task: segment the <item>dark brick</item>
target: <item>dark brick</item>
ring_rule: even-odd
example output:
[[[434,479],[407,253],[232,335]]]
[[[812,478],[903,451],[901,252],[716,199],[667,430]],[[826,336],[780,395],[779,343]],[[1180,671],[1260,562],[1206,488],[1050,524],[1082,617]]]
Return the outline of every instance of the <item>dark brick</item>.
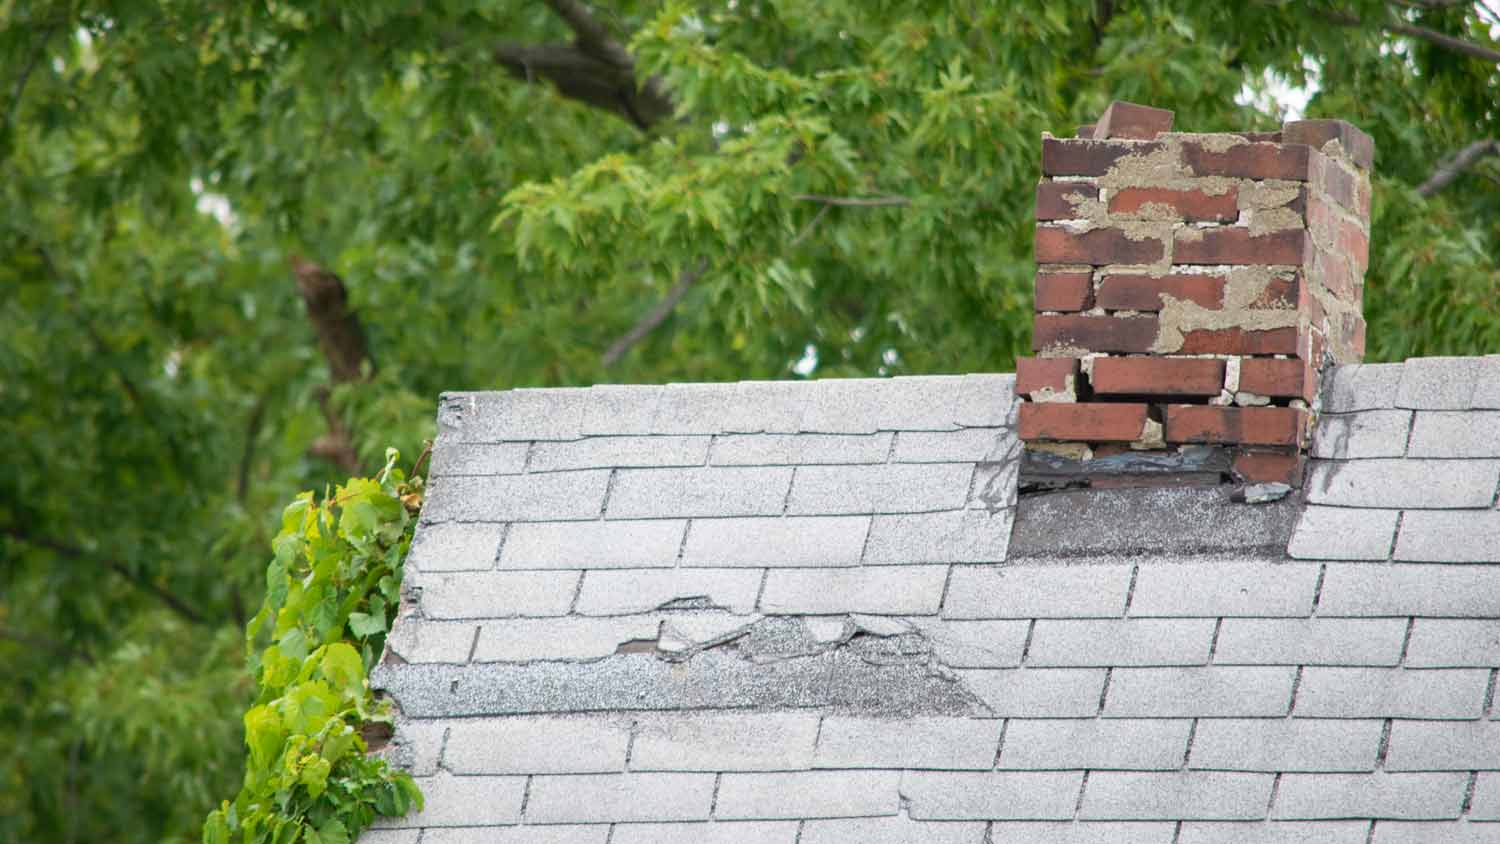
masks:
[[[1224,277],[1195,274],[1171,274],[1159,277],[1126,274],[1122,275],[1105,275],[1100,285],[1097,301],[1100,306],[1108,310],[1158,311],[1163,307],[1161,296],[1165,294],[1179,300],[1192,301],[1206,308],[1216,309],[1221,307],[1225,281]]]
[[[1168,110],[1121,101],[1114,101],[1108,106],[1095,127],[1093,136],[1098,139],[1122,138],[1142,140],[1153,140],[1159,133],[1171,131],[1174,113]]]
[[[1074,137],[1084,139],[1093,139],[1096,126],[1095,124],[1083,124],[1078,127]]]
[[[1158,239],[1135,240],[1128,237],[1124,232],[1109,228],[1094,229],[1084,233],[1076,233],[1061,227],[1049,226],[1037,226],[1035,232],[1035,255],[1037,263],[1084,263],[1097,265],[1116,264],[1146,264],[1160,260],[1164,252],[1164,244]]]
[[[1196,142],[1184,142],[1181,147],[1183,162],[1196,176],[1222,176],[1257,179],[1279,179],[1304,181],[1308,179],[1310,150],[1306,145],[1257,142],[1239,144],[1220,151],[1213,151]]]
[[[1178,352],[1185,354],[1262,355],[1279,354],[1296,355],[1299,350],[1299,331],[1295,326],[1268,330],[1248,331],[1238,328],[1211,330],[1199,330],[1184,332],[1184,342]]]
[[[1020,405],[1019,436],[1024,441],[1047,440],[1078,442],[1128,442],[1140,439],[1147,419],[1147,405],[1134,403],[1099,404],[1028,403]]]
[[[1287,278],[1279,277],[1271,279],[1263,290],[1252,303],[1251,307],[1259,309],[1268,308],[1283,308],[1300,307],[1300,297],[1305,286],[1300,284],[1300,271]]]
[[[1293,450],[1266,451],[1262,450],[1240,450],[1235,457],[1232,468],[1236,477],[1244,483],[1285,483],[1294,487],[1302,486],[1305,459],[1301,452]]]
[[[1283,125],[1282,138],[1287,143],[1304,144],[1319,150],[1330,140],[1337,139],[1352,161],[1362,169],[1369,170],[1373,165],[1374,147],[1373,140],[1370,136],[1351,124],[1341,120],[1320,119],[1314,120],[1289,121]]]
[[[1369,242],[1368,235],[1360,228],[1347,220],[1339,219],[1337,226],[1336,245],[1340,252],[1349,257],[1353,264],[1356,271],[1361,275],[1368,269],[1369,249]]]
[[[1072,377],[1076,380],[1079,368],[1079,361],[1074,358],[1047,358],[1023,357],[1016,360],[1016,393],[1020,396],[1028,396],[1033,392],[1044,389],[1050,389],[1056,392],[1062,392],[1068,389],[1067,378]]]
[[[1092,307],[1093,289],[1092,274],[1085,272],[1042,272],[1037,274],[1035,282],[1035,310],[1039,312],[1044,311],[1082,311]]]
[[[1139,316],[1127,317],[1080,315],[1039,315],[1034,318],[1033,351],[1039,351],[1058,345],[1080,348],[1095,352],[1136,353],[1149,353],[1157,338],[1157,321],[1155,317]]]
[[[1217,396],[1223,388],[1225,364],[1223,360],[1204,358],[1111,357],[1095,359],[1090,381],[1096,393],[1111,394],[1167,396],[1172,395],[1203,396]]]
[[[1167,405],[1166,410],[1165,439],[1173,443],[1195,443],[1300,446],[1305,412],[1297,408],[1271,407],[1251,407],[1245,408],[1199,405]]]
[[[1301,398],[1310,402],[1316,393],[1314,371],[1308,362],[1297,358],[1246,358],[1241,361],[1240,370],[1239,389],[1253,394],[1281,398]]]
[[[1249,229],[1240,226],[1201,230],[1201,235],[1186,239],[1180,233],[1174,245],[1173,262],[1177,264],[1243,264],[1266,265],[1301,265],[1305,253],[1306,233],[1305,229],[1292,229],[1275,232],[1252,238]]]
[[[1358,206],[1356,194],[1357,182],[1355,177],[1332,159],[1314,151],[1311,158],[1309,181],[1316,187],[1345,209],[1353,212],[1357,211]]]
[[[1125,188],[1110,194],[1108,206],[1110,214],[1131,215],[1137,214],[1146,203],[1172,208],[1177,218],[1192,221],[1211,221],[1224,222],[1236,220],[1239,215],[1236,189],[1232,188],[1221,194],[1210,194],[1200,190],[1181,190],[1161,188]]]
[[[1036,190],[1036,220],[1048,220],[1077,219],[1077,215],[1074,204],[1063,197],[1080,195],[1088,199],[1098,199],[1098,189],[1096,185],[1087,182],[1059,181],[1046,181],[1038,183]]]
[[[1158,151],[1162,148],[1160,142],[1110,141],[1097,141],[1083,138],[1071,139],[1044,138],[1042,144],[1042,173],[1048,176],[1098,176],[1106,174],[1120,158],[1129,155],[1147,155]]]

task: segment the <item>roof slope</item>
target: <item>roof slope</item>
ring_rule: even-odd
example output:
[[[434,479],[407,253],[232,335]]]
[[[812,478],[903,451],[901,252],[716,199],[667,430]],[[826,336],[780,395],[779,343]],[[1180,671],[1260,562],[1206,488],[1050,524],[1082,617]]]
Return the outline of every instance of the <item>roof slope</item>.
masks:
[[[1341,368],[1329,382],[1306,504],[1231,505],[1224,490],[1111,490],[1017,499],[1011,375],[543,390],[445,395],[430,496],[408,563],[407,598],[376,680],[402,708],[393,753],[421,779],[428,808],[364,839],[392,844],[498,841],[609,844],[828,844],[832,842],[1366,842],[1395,842],[1500,840],[1500,779],[1500,711],[1492,705],[1500,650],[1500,411],[1500,364],[1494,357]]]

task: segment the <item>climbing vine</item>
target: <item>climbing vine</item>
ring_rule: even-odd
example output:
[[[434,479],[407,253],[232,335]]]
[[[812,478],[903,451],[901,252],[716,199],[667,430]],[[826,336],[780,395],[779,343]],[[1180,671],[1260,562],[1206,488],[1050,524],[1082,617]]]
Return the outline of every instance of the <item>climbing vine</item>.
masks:
[[[386,760],[369,755],[362,731],[391,726],[390,704],[375,700],[366,677],[381,651],[398,602],[403,563],[421,501],[421,477],[407,478],[397,466],[398,452],[388,448],[386,465],[375,478],[353,478],[319,502],[311,491],[302,493],[284,511],[268,569],[265,601],[246,629],[246,645],[260,693],[244,717],[248,764],[241,793],[208,815],[203,832],[203,844],[350,844],[378,815],[401,816],[423,799],[410,775],[393,769]]]

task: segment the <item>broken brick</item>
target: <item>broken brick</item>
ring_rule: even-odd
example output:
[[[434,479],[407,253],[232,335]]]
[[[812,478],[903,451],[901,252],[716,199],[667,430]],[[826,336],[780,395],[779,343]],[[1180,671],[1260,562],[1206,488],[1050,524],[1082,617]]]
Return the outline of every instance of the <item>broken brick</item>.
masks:
[[[1068,197],[1077,196],[1084,200],[1098,199],[1098,186],[1085,182],[1059,181],[1046,181],[1038,183],[1035,196],[1036,212],[1036,220],[1058,220],[1079,218],[1073,201],[1069,201]]]
[[[1314,395],[1315,372],[1306,361],[1296,358],[1245,358],[1240,363],[1239,390],[1258,395],[1281,398],[1298,398],[1311,401]]]
[[[1142,275],[1105,275],[1100,285],[1097,301],[1100,306],[1108,310],[1158,311],[1164,306],[1162,299],[1163,293],[1177,300],[1192,301],[1206,308],[1215,309],[1221,307],[1225,282],[1224,277],[1195,274],[1171,274],[1157,277]]]
[[[1074,358],[1047,358],[1023,357],[1016,360],[1016,393],[1020,396],[1027,396],[1040,390],[1049,389],[1056,393],[1065,393],[1074,387],[1079,369],[1079,361]],[[1074,383],[1070,384],[1068,379],[1073,379]]]
[[[1094,128],[1093,137],[1100,139],[1123,138],[1142,140],[1151,140],[1161,133],[1171,131],[1174,115],[1173,111],[1122,101],[1114,101],[1106,109]]]
[[[1071,139],[1044,138],[1042,144],[1042,173],[1048,176],[1100,176],[1108,172],[1118,160],[1128,155],[1144,156],[1158,151],[1163,147],[1159,142],[1113,141],[1099,141],[1081,138]]]
[[[1071,347],[1097,352],[1147,353],[1155,343],[1157,334],[1157,320],[1153,317],[1129,317],[1078,315],[1040,315],[1034,318],[1033,351],[1039,351],[1057,346]]]
[[[1111,214],[1130,215],[1139,214],[1146,205],[1163,207],[1171,210],[1176,218],[1191,221],[1209,221],[1224,222],[1236,220],[1239,215],[1237,191],[1233,188],[1217,195],[1198,190],[1135,187],[1120,189],[1109,196],[1108,209]]]
[[[1305,412],[1298,408],[1276,407],[1231,407],[1175,404],[1166,406],[1165,439],[1172,443],[1193,443],[1297,446],[1301,443]]]
[[[1147,405],[1135,403],[1098,404],[1094,403],[1065,404],[1061,403],[1025,403],[1020,406],[1019,434],[1022,441],[1051,440],[1074,442],[1095,442],[1100,441],[1129,442],[1141,439],[1148,415]]]
[[[1102,228],[1079,233],[1058,226],[1037,226],[1035,232],[1035,256],[1038,263],[1078,263],[1098,265],[1113,264],[1148,264],[1162,259],[1165,248],[1163,242],[1157,238],[1134,239],[1118,229]]]

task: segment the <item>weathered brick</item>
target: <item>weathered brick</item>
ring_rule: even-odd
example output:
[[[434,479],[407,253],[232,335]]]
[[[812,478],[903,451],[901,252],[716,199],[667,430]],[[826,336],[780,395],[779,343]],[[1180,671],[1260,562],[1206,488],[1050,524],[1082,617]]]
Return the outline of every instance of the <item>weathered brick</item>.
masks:
[[[1151,140],[1161,133],[1171,131],[1174,115],[1173,111],[1117,100],[1107,106],[1094,128],[1092,136],[1099,139],[1122,138],[1141,140]]]
[[[1308,667],[1303,672],[1294,714],[1299,717],[1328,718],[1381,718],[1472,719],[1481,717],[1488,677],[1488,671],[1468,669],[1398,669],[1376,668]]]
[[[893,435],[890,431],[871,434],[770,434],[722,435],[714,438],[710,459],[713,465],[747,466],[882,463],[889,453]]]
[[[1166,247],[1158,238],[1132,238],[1123,231],[1111,228],[1098,228],[1083,232],[1076,232],[1063,227],[1038,225],[1035,230],[1034,247],[1036,262],[1040,264],[1148,264],[1162,259]],[[1204,261],[1197,263],[1216,263]]]
[[[1309,172],[1309,147],[1298,144],[1285,144],[1264,142],[1241,143],[1226,147],[1219,143],[1185,142],[1181,145],[1182,162],[1197,176],[1221,176],[1256,179],[1273,179],[1307,181]]]
[[[717,822],[708,823],[620,824],[614,826],[610,844],[795,844],[798,825],[795,821],[748,822]]]
[[[911,817],[919,819],[952,820],[989,819],[1067,819],[1072,817],[1082,779],[1082,772],[1004,772],[988,773],[966,772],[912,771],[902,775],[901,793],[907,800]]]
[[[854,466],[807,466],[798,468],[786,511],[792,515],[920,512],[957,509],[964,506],[974,471],[973,463],[949,463],[945,464],[901,464]]]
[[[597,517],[606,491],[610,469],[538,474],[470,477],[452,476],[437,478],[431,485],[422,512],[423,520],[429,522],[459,521],[464,522],[542,521],[552,519],[581,519]]]
[[[947,566],[882,566],[856,569],[779,569],[769,571],[761,601],[761,611],[772,614],[823,614],[846,613],[932,615],[938,611],[947,574]]]
[[[1307,414],[1299,408],[1284,407],[1247,407],[1241,408],[1195,405],[1167,405],[1166,410],[1165,437],[1169,443],[1215,443],[1296,446],[1300,442]]]
[[[478,721],[457,721],[452,724],[443,762],[447,770],[457,774],[506,774],[609,773],[624,770],[631,728],[627,720],[606,716],[561,717],[543,716],[495,718]]]
[[[1217,265],[1222,264],[1245,265],[1301,265],[1308,248],[1305,229],[1291,229],[1253,236],[1249,228],[1239,227],[1179,230],[1173,248],[1173,264]]]
[[[576,571],[503,571],[427,575],[421,579],[423,612],[427,617],[440,619],[465,618],[501,618],[519,616],[559,616],[567,613],[576,592],[581,573]]]
[[[1303,509],[1288,548],[1289,555],[1300,559],[1383,560],[1388,558],[1400,511],[1360,509],[1307,505]]]
[[[599,618],[570,617],[542,619],[515,619],[483,625],[474,648],[473,662],[526,662],[538,660],[597,659],[614,654],[621,643],[634,640],[656,639],[660,623],[659,619],[652,615]]]
[[[1048,311],[1073,312],[1088,310],[1092,306],[1093,294],[1092,274],[1085,272],[1042,272],[1037,274],[1035,282],[1034,309],[1038,312]]]
[[[512,525],[500,555],[501,569],[556,568],[585,569],[673,567],[676,562],[686,522],[678,520],[525,523]]]
[[[1207,663],[1216,620],[1205,619],[1156,619],[1038,620],[1035,625],[1026,664],[1042,667],[1060,667],[1182,665],[1201,665]]]
[[[1110,717],[1273,717],[1285,715],[1289,709],[1295,669],[1290,667],[1231,667],[1209,666],[1178,668],[1115,668],[1107,693],[1103,715]]]
[[[1412,421],[1412,411],[1383,409],[1346,414],[1322,414],[1313,438],[1311,452],[1314,457],[1329,459],[1362,459],[1382,457],[1401,457],[1405,452]]]
[[[1018,396],[1029,396],[1036,391],[1047,390],[1061,394],[1075,392],[1078,382],[1079,361],[1075,358],[1066,357],[1062,358],[1021,357],[1016,360],[1017,371],[1016,375],[1015,390]]]
[[[1332,159],[1315,150],[1310,156],[1309,167],[1309,180],[1314,188],[1323,193],[1345,209],[1351,212],[1357,212],[1356,186],[1358,181],[1354,175]]]
[[[1500,510],[1474,511],[1413,511],[1406,512],[1395,550],[1394,559],[1405,561],[1483,563],[1500,562]]]
[[[818,736],[815,766],[821,768],[882,768],[903,769],[988,770],[993,766],[1000,736],[1002,721],[959,717],[870,718],[830,715],[825,718]]]
[[[1043,221],[1075,219],[1079,216],[1075,206],[1098,198],[1098,187],[1092,183],[1071,181],[1044,181],[1037,184],[1035,195],[1036,219]]]
[[[1418,411],[1411,432],[1409,455],[1413,457],[1450,458],[1500,457],[1500,411]]]
[[[1493,503],[1500,476],[1500,460],[1422,460],[1409,459],[1376,459],[1341,462],[1315,462],[1310,469],[1308,501],[1314,503],[1354,507],[1395,508],[1487,508]]]
[[[1117,618],[1123,615],[1132,570],[1130,565],[1103,564],[1070,566],[1042,565],[954,566],[949,596],[944,606],[943,617],[958,619],[1008,618]],[[1312,600],[1309,582],[1308,605]]]
[[[624,436],[620,437],[591,437],[574,441],[537,443],[531,455],[529,471],[542,472],[603,467],[696,466],[706,462],[709,446],[709,436]]]
[[[984,841],[986,824],[978,822],[918,821],[903,817],[813,820],[806,821],[798,844],[846,844],[851,841],[866,844],[979,844]]]
[[[1097,299],[1098,305],[1108,310],[1158,311],[1164,307],[1163,295],[1181,301],[1190,301],[1209,309],[1219,309],[1222,305],[1225,277],[1192,273],[1173,273],[1160,276],[1132,274],[1106,274],[1100,283]]]
[[[578,595],[575,613],[591,616],[627,615],[648,612],[673,602],[700,602],[727,609],[736,614],[747,614],[753,610],[764,573],[756,569],[670,568],[590,571],[585,574]]]
[[[1002,769],[1068,770],[1073,769],[1112,770],[1177,770],[1183,764],[1191,721],[1172,719],[1133,719],[1103,720],[1091,719],[1046,719],[1034,720],[1012,719],[1008,724],[998,766]]]
[[[1392,771],[1447,771],[1500,770],[1500,722],[1453,722],[1400,720],[1393,723],[1385,769]]]
[[[1128,156],[1142,157],[1161,151],[1162,144],[1154,142],[1143,142],[1076,139],[1060,139],[1044,137],[1042,143],[1041,168],[1045,176],[1100,176],[1106,174],[1120,159]]]
[[[1022,440],[1099,441],[1129,442],[1141,439],[1147,418],[1147,405],[1137,403],[1104,404],[1100,403],[1025,403],[1020,408],[1019,435]]]
[[[895,771],[808,771],[777,773],[725,773],[721,777],[715,808],[716,818],[734,820],[767,819],[803,819],[895,815],[899,805],[900,773]]]
[[[416,782],[426,799],[424,809],[410,813],[396,823],[406,827],[485,826],[519,823],[528,778],[520,776],[451,776],[440,774],[436,776],[417,778]]]
[[[700,820],[708,818],[714,795],[715,776],[711,774],[677,773],[630,773],[616,774],[537,776],[531,779],[525,819],[531,823],[597,823]]]
[[[1301,487],[1305,468],[1305,459],[1301,451],[1288,449],[1279,450],[1257,449],[1237,449],[1232,465],[1233,473],[1241,481],[1247,483],[1283,483],[1293,487]]]
[[[991,513],[988,509],[969,509],[932,513],[883,515],[875,516],[864,552],[863,563],[868,565],[963,562],[1002,562],[1006,557],[1013,515],[1010,508]]]
[[[1236,665],[1323,665],[1346,666],[1395,666],[1400,660],[1407,625],[1406,619],[1348,619],[1326,618],[1298,619],[1262,619],[1226,618],[1220,628],[1214,658],[1215,664]]]
[[[1500,667],[1500,620],[1494,619],[1463,620],[1420,618],[1415,620],[1404,664],[1410,667]]]
[[[1201,772],[1180,772],[1164,773],[1102,771],[1091,773],[1079,812],[1079,818],[1101,820],[1212,820],[1255,819],[1264,818],[1274,776],[1267,774]]]
[[[793,516],[694,520],[689,529],[682,559],[682,566],[723,567],[820,566],[851,566],[859,563],[870,522],[870,516],[800,517]]]
[[[1319,567],[1314,564],[1215,561],[1210,569],[1171,563],[1141,564],[1130,608],[1131,615],[1141,617],[1217,617],[1222,616],[1305,617],[1311,614]]]
[[[505,532],[505,525],[490,523],[440,523],[422,525],[413,538],[406,564],[416,571],[429,572],[490,569],[494,567],[501,540]]]
[[[1329,819],[1352,818],[1442,819],[1458,817],[1463,802],[1468,775],[1443,773],[1399,774],[1382,774],[1291,773],[1282,775],[1272,816],[1281,819]]]
[[[1179,189],[1144,187],[1121,188],[1110,194],[1108,204],[1109,213],[1119,215],[1140,215],[1152,219],[1161,219],[1163,211],[1172,218],[1194,221],[1230,222],[1238,219],[1239,213],[1236,189],[1232,187],[1220,194],[1198,189]]]
[[[648,518],[683,516],[693,517],[771,515],[780,514],[792,476],[792,469],[785,467],[713,467],[680,469],[618,469],[610,494],[607,514],[610,519]]]
[[[1282,354],[1287,355],[1299,354],[1302,344],[1302,334],[1298,328],[1291,327],[1263,330],[1247,330],[1236,327],[1225,329],[1203,329],[1183,332],[1182,345],[1174,351],[1184,354],[1262,355]]]
[[[1090,381],[1095,392],[1103,394],[1121,394],[1217,396],[1223,388],[1225,366],[1223,360],[1192,358],[1113,357],[1095,359]]]
[[[1198,723],[1188,767],[1193,769],[1262,772],[1365,772],[1374,770],[1384,722],[1380,720],[1329,720],[1298,719],[1202,719]]]
[[[1158,325],[1155,316],[1038,315],[1033,321],[1033,351],[1043,351],[1058,346],[1071,349],[1084,349],[1095,352],[1142,353],[1150,352],[1156,341]]]
[[[1026,668],[1022,669],[962,669],[955,672],[964,686],[980,698],[994,715],[1004,717],[1058,718],[1063,717],[1092,717],[1096,715],[1106,673],[1104,669],[1057,669]]]
[[[1405,564],[1374,566],[1363,564],[1329,564],[1319,604],[1319,614],[1326,616],[1383,616],[1500,617],[1500,567]]]
[[[1288,144],[1305,144],[1320,151],[1329,141],[1338,140],[1343,151],[1355,165],[1367,170],[1373,165],[1374,145],[1370,136],[1346,121],[1330,119],[1287,121],[1283,126],[1283,141]]]
[[[1259,822],[1233,822],[1221,821],[1187,822],[1183,824],[1176,844],[1366,844],[1370,824],[1368,820],[1300,822],[1263,821]]]
[[[1316,392],[1316,374],[1307,362],[1297,358],[1278,359],[1266,358],[1246,358],[1241,361],[1239,386],[1240,390],[1264,396],[1304,399],[1311,402]]]
[[[630,769],[640,771],[784,771],[811,768],[819,728],[817,715],[810,713],[672,713],[644,716],[638,724],[630,758]]]

